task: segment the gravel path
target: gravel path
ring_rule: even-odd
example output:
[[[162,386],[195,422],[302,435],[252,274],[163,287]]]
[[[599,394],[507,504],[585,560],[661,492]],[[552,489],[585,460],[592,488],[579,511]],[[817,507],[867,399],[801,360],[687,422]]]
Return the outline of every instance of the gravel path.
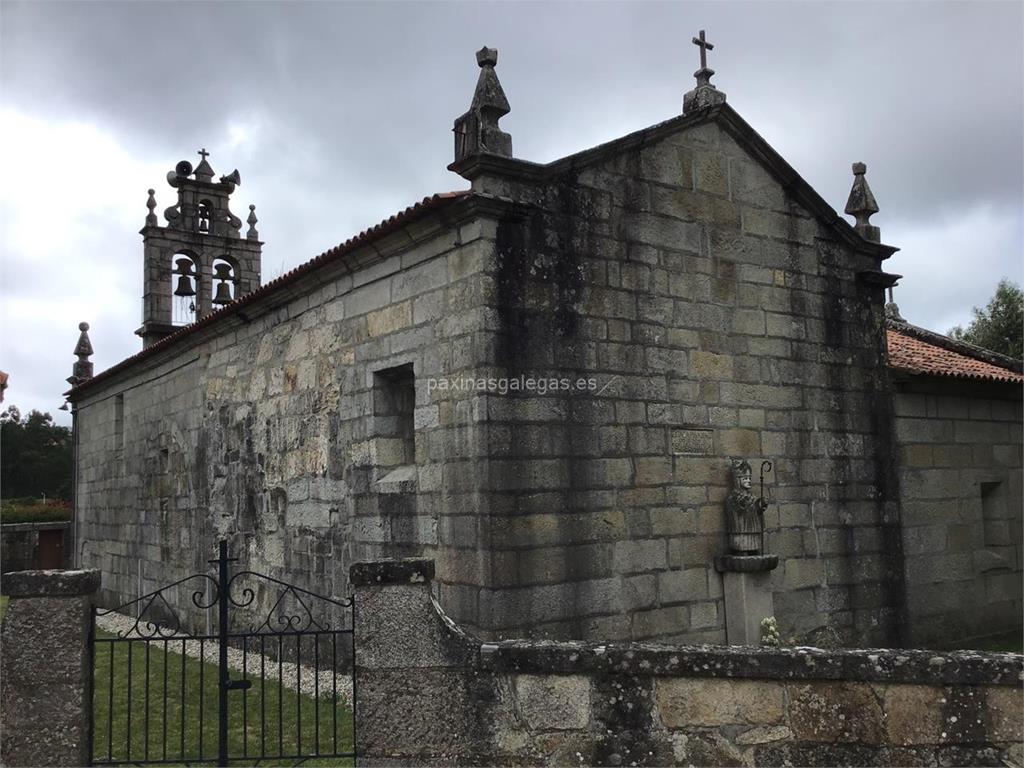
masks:
[[[283,686],[288,689],[298,691],[312,698],[317,692],[313,668],[305,665],[301,666],[301,690],[299,684],[299,666],[290,662],[282,662],[280,676]],[[116,612],[96,617],[96,625],[100,629],[126,637],[140,637],[132,631],[137,621],[133,618]],[[338,699],[351,706],[352,694],[352,678],[350,672],[338,671],[336,679]],[[319,692],[321,700],[333,697],[335,676],[333,669],[319,669]],[[202,645],[202,660],[216,666],[219,662],[219,644],[212,640],[203,640]],[[241,672],[243,665],[243,652],[239,649],[228,647],[228,665],[231,670]],[[250,675],[259,671],[261,655],[249,650],[245,655],[247,668]],[[265,670],[265,680],[278,680],[278,662],[266,655]],[[185,655],[200,659],[200,640],[185,639]],[[171,642],[167,649],[173,653],[180,653],[182,640],[186,635],[167,635]],[[259,684],[254,679],[254,686]]]

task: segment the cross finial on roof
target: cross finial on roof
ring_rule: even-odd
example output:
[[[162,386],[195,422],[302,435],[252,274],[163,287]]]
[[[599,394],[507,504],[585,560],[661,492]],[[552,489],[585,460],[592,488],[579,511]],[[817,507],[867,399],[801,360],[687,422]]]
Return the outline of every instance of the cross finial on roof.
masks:
[[[209,153],[204,149],[206,148],[201,148],[201,150],[197,152],[205,162],[206,159],[210,153]]]
[[[692,42],[700,48],[700,68],[694,73],[697,83],[696,88],[684,94],[683,113],[687,114],[723,103],[726,99],[725,94],[717,90],[715,86],[710,83],[710,78],[715,74],[714,70],[707,66],[707,51],[713,49],[714,45],[706,40],[706,32],[702,29],[697,37],[692,38]]]
[[[707,50],[713,50],[714,45],[706,41],[705,36],[705,30],[699,30],[699,37],[693,37],[692,42],[700,48],[700,64],[702,70],[707,68],[706,54]]]

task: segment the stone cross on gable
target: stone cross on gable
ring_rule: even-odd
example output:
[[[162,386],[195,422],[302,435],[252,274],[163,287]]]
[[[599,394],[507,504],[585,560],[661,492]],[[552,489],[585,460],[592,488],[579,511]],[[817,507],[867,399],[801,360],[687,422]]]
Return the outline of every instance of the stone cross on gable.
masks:
[[[706,40],[706,32],[702,29],[697,37],[692,38],[692,42],[700,48],[700,68],[694,73],[697,83],[694,89],[684,94],[683,107],[683,113],[688,114],[724,103],[726,99],[724,93],[717,90],[715,86],[710,83],[710,78],[716,73],[707,66],[707,50],[713,50],[714,45]]]
[[[700,63],[701,69],[707,69],[706,52],[709,50],[713,50],[714,45],[706,41],[705,36],[705,30],[699,30],[699,37],[693,37],[692,42],[700,48]]]
[[[201,150],[196,154],[199,154],[204,161],[205,161],[209,154],[205,149],[206,148],[201,148]]]

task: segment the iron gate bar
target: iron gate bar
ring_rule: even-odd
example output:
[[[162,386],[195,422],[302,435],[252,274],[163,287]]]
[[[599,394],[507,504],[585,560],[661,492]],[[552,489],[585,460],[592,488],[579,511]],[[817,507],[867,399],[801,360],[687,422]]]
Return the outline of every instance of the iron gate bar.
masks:
[[[216,577],[203,573],[193,574],[111,610],[94,610],[96,618],[131,608],[137,613],[133,626],[108,639],[95,637],[95,621],[90,637],[94,662],[101,644],[108,644],[106,756],[98,758],[94,735],[96,716],[90,717],[89,744],[92,764],[118,765],[215,763],[222,767],[237,759],[255,765],[268,759],[303,762],[316,758],[355,758],[355,607],[353,598],[333,599],[254,571],[243,570],[232,575],[226,541],[220,541],[217,560],[208,561],[217,567]],[[351,635],[351,708],[353,745],[350,751],[338,752],[338,635]],[[216,635],[190,634],[183,630],[181,618],[164,593],[194,579],[205,585],[192,591],[191,604],[202,611],[217,607]],[[205,755],[206,644],[207,640],[217,640],[217,757]],[[276,754],[267,755],[266,637],[277,637],[277,719],[278,741]],[[254,606],[258,591],[245,582],[252,579],[280,590],[264,620],[239,631],[231,631],[231,609]],[[308,635],[312,641],[314,666],[312,751],[303,748],[302,683],[303,640]],[[115,691],[117,646],[124,643],[127,671],[124,720],[127,729],[123,753],[114,750]],[[332,705],[330,751],[323,752],[320,694],[325,691],[320,684],[321,645],[330,635],[332,684],[328,694]],[[284,723],[284,658],[287,637],[295,637],[294,740],[286,745]],[[170,665],[171,640],[180,640],[178,756],[174,756],[169,746]],[[251,752],[248,695],[252,685],[248,655],[258,644],[260,656],[259,756]],[[191,751],[187,742],[189,687],[186,669],[190,642],[198,643],[198,705],[193,716],[198,739]],[[241,755],[231,754],[229,691],[241,689]],[[342,628],[334,629],[313,613],[314,600],[328,606],[328,615],[342,619]],[[229,664],[229,647],[232,642],[241,649],[241,679],[232,679]],[[162,681],[161,723],[151,723],[151,694]],[[162,665],[152,666],[150,647],[155,642],[164,655]],[[144,697],[141,717],[133,719],[133,706],[140,687]],[[131,725],[141,719],[144,728],[139,751]],[[135,661],[135,645],[141,643],[144,659]],[[139,686],[134,679],[140,666],[145,678]],[[150,735],[163,741],[151,750]],[[236,582],[240,582],[237,597],[231,592]]]

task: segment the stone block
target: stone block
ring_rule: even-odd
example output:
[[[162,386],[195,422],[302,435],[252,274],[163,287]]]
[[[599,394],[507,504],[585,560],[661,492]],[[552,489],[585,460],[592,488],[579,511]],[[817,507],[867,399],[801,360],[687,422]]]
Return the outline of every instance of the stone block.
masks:
[[[995,742],[1024,742],[1024,695],[1019,686],[983,686],[980,690],[984,691],[984,703],[983,707],[985,731],[988,739]]]
[[[622,574],[629,573],[637,573],[667,568],[667,542],[662,539],[640,541],[620,541],[615,544],[613,564],[616,573]]]
[[[718,601],[707,601],[689,605],[690,617],[690,623],[691,629],[702,629],[720,626],[719,605]]]
[[[724,156],[716,152],[697,150],[694,156],[694,175],[696,183],[696,190],[726,197],[729,193],[729,183],[728,162]]]
[[[714,449],[713,431],[709,429],[676,429],[671,432],[672,448],[673,453],[678,454],[711,455]]]
[[[702,226],[695,223],[682,221],[673,218],[645,213],[640,213],[636,217],[635,239],[641,243],[667,249],[687,251],[695,253],[700,253]]]
[[[687,632],[689,628],[689,617],[688,608],[684,606],[676,606],[672,607],[660,608],[651,610],[635,611],[632,616],[632,639],[658,638],[681,634]]]
[[[698,679],[661,677],[655,681],[655,698],[659,719],[666,728],[683,729],[737,725],[775,725],[784,723],[785,710],[784,687],[779,682],[726,679]]]
[[[732,377],[732,357],[703,350],[693,350],[689,355],[691,375],[705,379],[711,379],[726,380]]]
[[[945,692],[941,687],[908,684],[885,686],[881,691],[884,714],[885,741],[893,745],[902,746],[920,744],[937,744],[942,742],[943,718],[943,706],[946,702]]]
[[[664,605],[676,603],[691,603],[708,598],[708,572],[706,568],[691,568],[684,570],[676,570],[663,572],[658,574],[658,594],[660,602]]]
[[[367,317],[367,326],[369,334],[372,337],[388,334],[412,325],[412,304],[409,300],[398,304],[394,304],[378,310],[370,312]]]
[[[692,151],[664,142],[644,149],[641,155],[640,170],[640,177],[674,187],[691,188],[693,184]]]
[[[885,741],[885,720],[881,705],[870,685],[862,683],[824,682],[813,682],[808,684],[787,686],[789,724],[797,741],[828,743],[858,743],[868,745],[878,745]]]
[[[639,457],[635,460],[636,470],[634,483],[638,486],[661,485],[671,482],[673,478],[673,466],[671,457]]]
[[[651,528],[652,534],[656,536],[674,536],[682,534],[691,534],[696,533],[696,520],[692,512],[681,509],[677,506],[650,509]]]
[[[591,681],[586,675],[516,675],[511,678],[518,711],[531,731],[566,730],[577,730],[586,728],[590,720]]]
[[[727,429],[716,432],[718,451],[721,455],[731,456],[754,457],[761,455],[760,433],[754,430],[740,429]]]

